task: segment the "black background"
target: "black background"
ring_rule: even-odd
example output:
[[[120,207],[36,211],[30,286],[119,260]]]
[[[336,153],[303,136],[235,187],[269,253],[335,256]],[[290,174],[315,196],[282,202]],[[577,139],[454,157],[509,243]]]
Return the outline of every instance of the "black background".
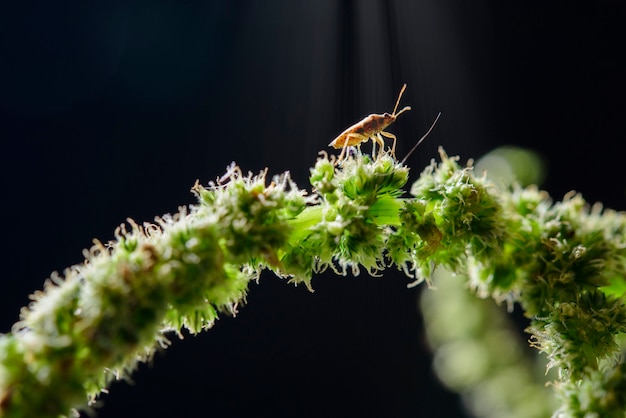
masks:
[[[246,171],[269,168],[271,174],[289,170],[300,186],[307,188],[308,168],[339,132],[369,113],[391,111],[402,83],[409,84],[401,104],[413,106],[388,131],[398,134],[398,155],[403,157],[440,111],[444,114],[430,138],[409,159],[413,180],[441,146],[464,161],[503,144],[518,145],[538,150],[548,162],[547,190],[557,199],[572,188],[617,210],[626,208],[622,153],[626,119],[624,58],[625,20],[622,2],[523,2],[440,0],[398,1],[86,1],[22,2],[20,6],[0,6],[0,178],[3,231],[3,274],[0,290],[0,332],[8,332],[33,291],[40,288],[51,272],[82,261],[81,249],[91,246],[91,239],[111,240],[114,228],[128,217],[142,222],[194,201],[188,190],[197,178],[204,182],[219,176],[233,159]],[[134,384],[115,383],[97,416],[214,417],[464,416],[457,398],[440,387],[433,376],[417,306],[418,289],[406,289],[407,279],[391,271],[382,278],[323,275],[314,278],[315,293],[287,284],[268,273],[251,285],[248,300],[236,318],[221,318],[213,329],[198,336],[173,341],[172,347],[133,375]]]

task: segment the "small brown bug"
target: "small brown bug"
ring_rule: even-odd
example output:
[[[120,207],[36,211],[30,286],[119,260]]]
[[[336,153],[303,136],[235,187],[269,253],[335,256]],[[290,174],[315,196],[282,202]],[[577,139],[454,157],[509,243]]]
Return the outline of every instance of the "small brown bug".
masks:
[[[344,131],[328,145],[336,149],[342,149],[337,162],[342,160],[348,146],[356,146],[371,139],[373,143],[373,155],[375,152],[375,144],[378,143],[382,150],[384,147],[384,142],[382,136],[393,139],[393,144],[391,150],[391,154],[395,156],[396,136],[390,133],[384,131],[388,126],[394,122],[399,115],[406,111],[411,109],[409,105],[405,107],[396,114],[396,111],[403,93],[406,88],[406,84],[404,84],[399,94],[396,104],[392,113],[376,114],[371,114],[363,119],[359,122],[351,126]]]

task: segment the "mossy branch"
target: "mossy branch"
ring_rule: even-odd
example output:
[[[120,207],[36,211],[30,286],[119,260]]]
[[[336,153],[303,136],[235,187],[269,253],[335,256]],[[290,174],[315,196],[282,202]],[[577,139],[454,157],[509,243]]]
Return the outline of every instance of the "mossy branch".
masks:
[[[591,210],[579,195],[567,195],[562,202],[552,203],[546,193],[530,188],[499,192],[484,177],[474,177],[471,166],[464,167],[441,151],[441,163],[428,166],[411,188],[411,198],[402,191],[408,180],[408,168],[386,154],[374,160],[360,153],[338,166],[323,153],[311,171],[312,195],[300,190],[285,173],[268,181],[265,173],[245,175],[233,164],[222,178],[206,186],[194,185],[198,204],[140,226],[131,221],[117,229],[115,241],[105,244],[98,242],[85,254],[85,262],[49,279],[42,292],[37,292],[10,334],[0,336],[0,417],[56,417],[84,407],[114,379],[131,372],[136,363],[148,359],[157,347],[169,344],[163,333],[184,328],[195,334],[211,326],[220,312],[231,313],[244,301],[248,284],[265,267],[294,283],[311,287],[312,274],[330,268],[340,274],[358,274],[362,268],[375,275],[392,266],[404,271],[416,283],[430,279],[436,265],[465,274],[478,295],[521,306],[532,321],[530,329],[534,346],[546,353],[559,376],[554,385],[562,401],[561,416],[623,416],[626,404],[626,378],[616,338],[626,328],[626,309],[622,299],[626,273],[625,215],[595,206]]]

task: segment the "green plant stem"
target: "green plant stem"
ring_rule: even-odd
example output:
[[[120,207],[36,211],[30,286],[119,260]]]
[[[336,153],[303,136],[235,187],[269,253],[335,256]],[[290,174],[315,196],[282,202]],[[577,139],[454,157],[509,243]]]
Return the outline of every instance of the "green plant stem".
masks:
[[[546,194],[532,188],[498,192],[485,178],[473,177],[471,166],[463,167],[441,150],[442,163],[428,166],[411,188],[411,197],[404,197],[403,188],[408,180],[408,169],[387,154],[373,160],[359,153],[337,165],[323,154],[311,170],[312,195],[296,187],[286,173],[267,182],[266,173],[245,175],[233,164],[219,182],[193,188],[199,203],[141,226],[132,222],[117,229],[115,241],[105,244],[97,242],[85,255],[85,263],[67,269],[62,276],[53,275],[41,292],[37,292],[10,334],[0,336],[0,417],[57,417],[84,406],[106,388],[109,382],[131,372],[136,363],[150,358],[156,347],[168,345],[164,332],[185,328],[194,334],[212,326],[219,312],[233,313],[244,300],[248,284],[264,267],[289,280],[310,287],[313,274],[329,267],[340,274],[358,274],[362,268],[375,275],[392,265],[406,272],[415,282],[428,281],[437,265],[466,275],[479,296],[519,304],[533,321],[529,329],[536,347],[545,352],[560,378],[553,384],[563,402],[559,413],[565,416],[623,416],[626,399],[625,384],[616,336],[625,331],[626,317],[622,291],[626,277],[624,215],[595,208],[591,210],[580,196],[572,195],[553,205]]]

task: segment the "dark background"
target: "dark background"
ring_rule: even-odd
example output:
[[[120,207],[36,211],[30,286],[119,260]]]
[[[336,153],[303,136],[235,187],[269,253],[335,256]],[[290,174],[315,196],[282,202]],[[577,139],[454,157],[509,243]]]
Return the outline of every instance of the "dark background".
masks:
[[[409,84],[401,104],[413,106],[389,130],[398,136],[398,155],[403,157],[440,111],[444,114],[430,138],[409,159],[413,180],[442,144],[449,154],[475,159],[496,146],[511,144],[539,150],[549,165],[545,188],[557,199],[572,188],[615,209],[626,209],[622,151],[626,120],[624,46],[626,21],[621,1],[525,2],[438,0],[400,1],[86,1],[22,2],[21,6],[0,5],[0,170],[3,267],[0,295],[0,332],[7,332],[32,293],[51,272],[82,261],[81,249],[91,246],[91,239],[111,240],[115,227],[129,217],[142,222],[194,201],[189,189],[197,178],[204,182],[219,176],[233,159],[247,172],[269,167],[271,174],[289,170],[300,186],[307,188],[308,168],[339,132],[369,113],[391,111],[402,82]],[[432,374],[417,307],[417,289],[406,289],[407,278],[390,271],[384,278],[321,276],[313,278],[315,293],[287,284],[268,273],[251,285],[247,303],[235,318],[220,318],[213,329],[198,336],[173,341],[172,347],[133,375],[134,384],[114,383],[99,417],[153,416],[276,417],[446,417],[463,416],[458,398],[441,388]]]

